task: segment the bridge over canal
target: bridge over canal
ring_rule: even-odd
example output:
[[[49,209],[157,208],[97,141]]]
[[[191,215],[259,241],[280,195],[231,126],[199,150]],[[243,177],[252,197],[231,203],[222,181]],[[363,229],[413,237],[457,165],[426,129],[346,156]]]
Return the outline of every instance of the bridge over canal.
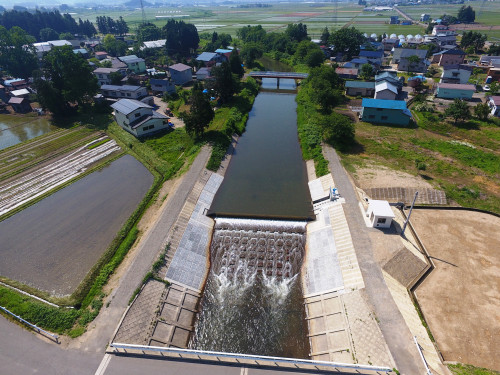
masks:
[[[289,79],[300,80],[305,79],[308,77],[308,73],[286,72],[264,71],[253,71],[249,73],[249,77],[250,76],[254,78],[276,78],[277,80],[277,86],[279,89],[279,80],[282,79]]]

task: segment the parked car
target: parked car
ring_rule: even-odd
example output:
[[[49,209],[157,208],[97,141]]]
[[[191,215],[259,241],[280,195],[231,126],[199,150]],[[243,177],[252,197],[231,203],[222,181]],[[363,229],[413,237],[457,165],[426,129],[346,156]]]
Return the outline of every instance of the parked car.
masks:
[[[483,88],[484,91],[490,91],[490,85],[484,85]]]

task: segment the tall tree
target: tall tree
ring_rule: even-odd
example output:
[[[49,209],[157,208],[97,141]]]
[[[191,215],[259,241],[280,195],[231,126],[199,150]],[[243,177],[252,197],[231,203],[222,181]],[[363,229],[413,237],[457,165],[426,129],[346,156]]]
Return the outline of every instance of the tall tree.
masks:
[[[458,21],[459,21],[463,23],[473,23],[475,20],[475,12],[471,6],[466,6],[464,5],[459,9],[457,17]]]
[[[327,45],[329,42],[330,37],[330,33],[328,29],[328,27],[325,27],[321,35],[321,39],[320,37],[321,43],[323,45]]]
[[[365,80],[371,79],[374,75],[375,73],[372,65],[367,63],[361,66],[360,75],[361,78]]]
[[[56,31],[51,28],[44,28],[40,30],[40,39],[43,43],[44,42],[51,40],[57,40],[59,39],[59,35]]]
[[[288,24],[285,33],[292,41],[300,42],[304,40],[308,39],[307,30],[307,25],[300,23],[298,24]]]
[[[214,117],[214,112],[210,104],[208,96],[202,92],[202,88],[197,83],[191,91],[190,104],[190,111],[182,113],[186,129],[189,134],[196,137],[200,137],[208,126],[210,122]]]
[[[360,50],[360,46],[365,40],[365,38],[361,32],[355,28],[351,27],[337,30],[331,34],[330,41],[334,46],[335,53],[339,53],[343,54],[344,59],[347,60],[351,59],[353,56],[357,56]]]
[[[474,115],[480,120],[485,121],[487,120],[490,113],[490,108],[488,104],[486,103],[478,103],[474,108]]]
[[[200,41],[196,27],[192,24],[187,24],[183,21],[177,21],[173,19],[169,19],[162,29],[162,32],[167,41],[166,44],[167,51],[169,55],[173,55],[178,54],[182,56],[188,56],[193,50],[197,49]]]
[[[214,78],[214,88],[215,92],[219,95],[221,102],[225,103],[229,101],[232,97],[236,91],[238,83],[232,73],[229,65],[227,62],[223,62],[220,66],[213,67],[211,73]]]
[[[75,54],[70,46],[63,46],[61,47],[54,47],[48,54],[44,56],[42,72],[35,79],[35,87],[37,91],[38,100],[42,106],[55,114],[61,114],[68,113],[74,104],[80,105],[91,101],[93,96],[98,92],[98,85],[96,77],[92,73],[92,68],[84,58],[79,54]]]
[[[249,43],[245,43],[245,44],[241,50],[240,54],[242,59],[243,59],[248,67],[253,67],[254,63],[255,65],[255,60],[261,57],[262,57],[264,51],[260,43],[250,42]]]
[[[230,55],[229,60],[229,64],[231,68],[231,73],[236,74],[239,78],[243,77],[244,73],[244,69],[242,65],[242,60],[237,50],[233,50]]]
[[[469,31],[463,33],[460,45],[463,49],[467,49],[469,47],[473,47],[476,53],[477,52],[481,50],[482,50],[487,39],[487,35],[481,34],[480,32],[474,31]]]
[[[408,63],[407,67],[407,71],[409,72],[414,69],[420,64],[421,60],[422,59],[418,56],[416,55],[412,55],[407,58]]]
[[[138,41],[140,42],[157,40],[161,38],[161,34],[162,34],[161,30],[155,25],[151,23],[144,23],[139,26],[136,33]]]
[[[342,99],[342,95],[338,88],[340,84],[340,80],[333,68],[325,65],[311,69],[310,73],[306,81],[306,85],[310,91],[310,95],[314,102],[318,103],[324,113],[329,113],[333,107],[339,104]]]
[[[104,48],[110,55],[115,57],[122,56],[126,53],[127,48],[127,44],[124,41],[116,39],[112,34],[108,34],[104,37],[103,42],[103,46]]]
[[[15,77],[26,78],[31,77],[34,70],[39,66],[33,45],[35,38],[29,35],[22,29],[16,26],[12,27],[9,31],[4,26],[0,26],[0,67],[1,67]]]

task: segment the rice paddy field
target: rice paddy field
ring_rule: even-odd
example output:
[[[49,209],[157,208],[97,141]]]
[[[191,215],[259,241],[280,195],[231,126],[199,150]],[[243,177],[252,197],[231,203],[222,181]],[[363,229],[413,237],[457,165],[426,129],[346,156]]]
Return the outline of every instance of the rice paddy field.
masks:
[[[425,30],[424,24],[405,25],[389,25],[390,16],[399,15],[395,10],[385,11],[363,11],[364,7],[359,6],[355,3],[340,2],[336,3],[271,3],[272,7],[264,8],[242,8],[224,5],[219,6],[175,7],[145,8],[146,20],[161,27],[171,18],[180,19],[195,25],[199,32],[209,32],[228,33],[235,36],[238,29],[247,25],[262,25],[266,31],[283,31],[288,23],[307,23],[309,34],[313,38],[318,38],[326,25],[331,30],[353,26],[369,34],[423,34]],[[500,1],[488,2],[478,1],[470,3],[476,12],[476,23],[472,25],[454,25],[459,33],[465,30],[477,30],[487,34],[490,41],[500,41]],[[86,9],[74,9],[73,17],[95,21],[96,16],[109,16],[115,19],[122,15],[133,31],[142,20],[142,14],[140,9],[130,10],[119,9],[115,10],[103,9],[90,10]],[[429,13],[433,19],[446,14],[456,15],[462,4],[423,4],[425,5],[401,6],[400,9],[418,21],[422,13]]]

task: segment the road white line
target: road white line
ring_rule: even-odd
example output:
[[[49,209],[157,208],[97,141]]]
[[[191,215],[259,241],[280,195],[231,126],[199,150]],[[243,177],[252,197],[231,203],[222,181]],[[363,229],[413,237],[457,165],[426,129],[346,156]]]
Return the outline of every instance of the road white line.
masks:
[[[111,359],[111,355],[109,354],[105,354],[97,370],[96,369],[95,375],[103,375]]]
[[[248,368],[244,367],[242,367],[240,373],[240,375],[248,375]]]

